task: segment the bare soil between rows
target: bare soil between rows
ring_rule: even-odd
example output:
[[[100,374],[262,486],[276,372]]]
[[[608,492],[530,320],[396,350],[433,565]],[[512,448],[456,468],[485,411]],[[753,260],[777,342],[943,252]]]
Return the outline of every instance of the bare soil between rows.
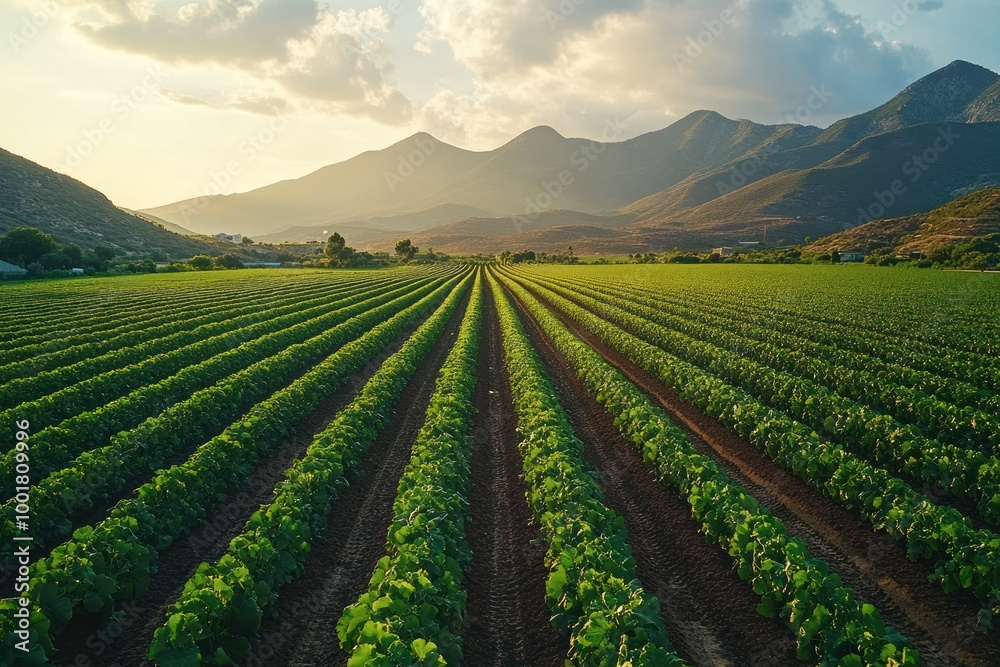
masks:
[[[947,596],[938,585],[928,582],[929,568],[907,559],[905,546],[882,533],[877,534],[863,518],[840,505],[766,457],[749,442],[730,431],[619,352],[611,348],[550,304],[546,304],[566,325],[662,407],[673,420],[687,432],[695,449],[717,461],[731,478],[749,491],[761,504],[783,521],[789,533],[802,538],[812,555],[825,561],[862,599],[878,607],[887,622],[901,632],[920,653],[923,667],[952,666],[985,667],[998,664],[1000,645],[996,630],[986,636],[977,630],[978,601],[964,590]]]
[[[385,542],[399,479],[409,460],[412,445],[424,421],[425,412],[433,393],[438,372],[453,344],[468,300],[467,294],[435,345],[402,393],[388,426],[375,440],[363,458],[361,476],[354,479],[333,504],[324,538],[316,543],[306,562],[302,577],[282,588],[274,618],[265,618],[260,631],[260,642],[247,664],[283,667],[345,665],[349,656],[340,648],[336,627],[344,609],[366,591],[377,562],[385,553]]]
[[[693,666],[718,667],[728,665],[733,667],[798,665],[793,635],[780,620],[761,617],[755,610],[760,601],[733,570],[731,560],[719,547],[707,543],[686,502],[657,481],[643,462],[641,453],[623,437],[610,414],[601,406],[522,306],[521,311],[533,344],[558,388],[577,435],[584,442],[586,463],[592,468],[605,494],[605,504],[623,518],[636,564],[637,574],[644,587],[660,601],[662,619],[677,653]]]
[[[90,666],[136,666],[150,664],[147,655],[154,631],[166,621],[167,608],[181,593],[186,582],[201,562],[215,562],[224,554],[231,540],[243,530],[250,515],[262,505],[270,502],[275,485],[284,478],[285,470],[305,453],[315,434],[322,430],[342,408],[349,404],[386,358],[400,348],[410,334],[425,320],[426,315],[409,327],[344,385],[327,396],[320,404],[267,459],[259,463],[247,481],[221,504],[211,510],[210,517],[159,554],[158,569],[144,595],[135,600],[121,603],[121,618],[115,619],[85,613],[76,615],[69,628],[56,639],[56,665],[78,665],[82,659]]]
[[[473,555],[471,565],[463,584],[467,591],[467,608],[462,632],[464,661],[469,667],[562,667],[569,644],[550,624],[551,615],[545,600],[548,571],[544,564],[545,544],[527,501],[522,459],[518,450],[517,417],[512,400],[509,376],[504,365],[501,336],[493,301],[489,299],[485,306],[474,399],[478,412],[473,428],[474,444],[471,466],[470,512],[466,527],[466,534]]]

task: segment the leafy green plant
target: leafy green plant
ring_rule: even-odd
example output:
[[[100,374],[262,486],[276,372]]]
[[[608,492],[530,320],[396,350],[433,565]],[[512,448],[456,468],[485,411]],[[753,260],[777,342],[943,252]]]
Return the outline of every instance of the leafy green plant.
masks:
[[[919,664],[917,654],[895,630],[886,626],[876,608],[861,602],[823,562],[810,556],[802,540],[789,537],[783,523],[758,504],[743,488],[735,484],[714,461],[698,453],[677,426],[637,388],[600,356],[594,349],[579,339],[522,285],[505,275],[505,282],[604,407],[613,415],[621,431],[643,452],[644,458],[662,480],[688,501],[707,535],[722,546],[735,560],[740,577],[748,582],[763,600],[757,610],[764,616],[781,615],[796,632],[799,659],[817,659],[823,667],[854,664],[898,666]],[[575,308],[582,321],[596,317],[540,286],[532,285],[560,308]]]
[[[296,377],[312,365],[319,362],[342,345],[362,334],[384,318],[415,302],[436,287],[443,279],[427,282],[415,290],[406,285],[361,301],[311,322],[303,323],[281,333],[281,351],[247,367],[171,406],[158,416],[148,419],[133,430],[113,435],[108,445],[83,453],[68,466],[39,481],[32,487],[32,518],[35,542],[42,544],[69,534],[75,516],[124,487],[129,482],[200,441],[218,434],[227,422],[238,417],[256,403],[288,383],[288,377]],[[0,547],[10,552],[14,543],[10,538],[15,532],[15,503],[11,501],[0,508],[4,520],[0,527]],[[287,345],[304,330],[314,335],[303,342]]]
[[[361,335],[322,360],[304,375],[253,407],[247,414],[200,447],[185,463],[156,472],[151,480],[137,489],[134,497],[121,501],[99,525],[77,529],[71,541],[54,549],[51,555],[30,567],[32,610],[46,617],[48,624],[33,625],[31,641],[50,652],[51,638],[65,628],[75,612],[85,609],[91,612],[107,611],[118,601],[142,596],[155,569],[158,550],[168,547],[177,536],[202,520],[207,510],[250,474],[255,462],[274,448],[324,397],[347,380],[422,313],[444,298],[460,278],[456,276],[422,297],[423,290],[364,312],[338,333],[352,332]],[[16,654],[13,648],[13,600],[0,601],[0,633],[7,642],[0,647],[0,662],[12,663]],[[308,354],[301,345],[291,347],[283,353],[297,359]]]
[[[645,591],[639,582],[621,518],[604,505],[601,489],[586,469],[580,441],[575,436],[552,383],[531,346],[511,302],[491,274],[490,281],[499,315],[506,365],[509,372],[518,424],[529,501],[549,546],[545,560],[550,572],[546,599],[553,613],[553,626],[570,639],[569,663],[591,665],[684,665],[674,652],[659,617],[659,601]]]
[[[299,575],[313,542],[321,537],[331,505],[349,480],[358,475],[363,454],[387,424],[403,390],[452,317],[473,278],[469,277],[451,292],[436,312],[409,337],[400,350],[387,359],[355,398],[326,428],[316,435],[306,453],[286,471],[285,479],[276,486],[274,502],[258,510],[250,519],[243,533],[232,540],[226,553],[214,566],[204,562],[185,586],[182,596],[169,608],[167,623],[155,632],[149,658],[160,664],[225,664],[246,658],[262,617],[273,608],[281,587]]]
[[[971,521],[953,508],[936,505],[903,481],[855,456],[837,444],[822,440],[813,429],[763,404],[748,394],[636,337],[539,285],[532,286],[547,300],[613,348],[626,355],[707,413],[752,442],[774,460],[835,500],[861,513],[877,529],[886,531],[891,537],[905,540],[910,557],[928,559],[933,565],[932,580],[938,581],[946,592],[965,588],[971,591],[986,605],[983,620],[988,628],[990,615],[1000,609],[1000,537],[990,531],[975,528]]]
[[[387,540],[387,554],[378,562],[367,592],[345,610],[336,628],[342,647],[351,653],[348,665],[414,665],[443,667],[462,662],[461,640],[457,635],[465,609],[465,592],[461,584],[472,557],[465,535],[472,440],[470,432],[476,411],[472,401],[475,385],[480,326],[482,318],[482,277],[474,285],[471,301],[453,347],[441,369],[421,429],[413,443],[411,459],[400,479]]]

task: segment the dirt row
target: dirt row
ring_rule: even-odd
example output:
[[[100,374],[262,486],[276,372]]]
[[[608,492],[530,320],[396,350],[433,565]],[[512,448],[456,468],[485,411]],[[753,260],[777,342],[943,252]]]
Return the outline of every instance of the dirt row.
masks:
[[[775,464],[747,441],[727,429],[693,405],[680,399],[676,392],[555,309],[550,308],[571,330],[638,386],[688,433],[694,447],[720,464],[732,479],[746,488],[759,502],[784,522],[790,533],[803,539],[812,555],[823,560],[863,599],[877,606],[888,623],[900,631],[920,652],[923,666],[954,665],[982,666],[995,665],[1000,645],[995,633],[986,636],[977,630],[978,602],[966,592],[947,595],[928,581],[928,567],[907,559],[905,546],[874,530],[864,519],[825,496],[812,486]]]
[[[545,586],[548,574],[544,561],[545,545],[527,502],[522,459],[518,450],[517,417],[513,406],[509,377],[503,362],[501,334],[494,306],[491,301],[485,308],[479,354],[475,403],[479,411],[473,428],[474,446],[471,464],[470,517],[466,525],[466,534],[474,557],[464,583],[468,594],[463,636],[465,664],[471,667],[562,667],[569,645],[550,624],[550,613],[545,601]]]
[[[344,609],[366,590],[377,562],[385,553],[385,542],[399,479],[410,457],[411,446],[424,421],[424,414],[434,390],[437,374],[455,340],[468,301],[466,297],[431,352],[420,365],[401,395],[388,426],[377,437],[362,460],[362,474],[347,487],[333,505],[323,539],[314,544],[301,578],[284,587],[278,600],[275,617],[265,619],[260,630],[260,642],[248,663],[270,667],[309,665],[345,665],[349,656],[341,650],[335,628]]]
[[[534,347],[538,350],[553,381],[557,384],[563,404],[569,413],[576,434],[584,444],[585,457],[605,495],[605,504],[623,518],[640,582],[660,601],[661,617],[677,653],[692,665],[742,667],[746,665],[769,667],[798,664],[793,636],[780,620],[764,618],[755,611],[759,600],[734,572],[729,557],[716,546],[707,544],[686,503],[657,481],[647,469],[638,450],[622,436],[610,414],[595,399],[523,307],[521,313]]]

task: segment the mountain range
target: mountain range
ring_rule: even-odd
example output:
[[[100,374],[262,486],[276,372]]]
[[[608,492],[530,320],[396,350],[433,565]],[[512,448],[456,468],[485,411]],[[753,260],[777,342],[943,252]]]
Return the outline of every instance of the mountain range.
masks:
[[[179,202],[143,211],[202,233],[234,230],[267,241],[322,239],[336,229],[361,248],[388,249],[403,233],[419,244],[455,253],[525,247],[548,251],[572,243],[579,252],[627,252],[728,244],[769,239],[791,243],[824,236],[876,219],[924,212],[975,189],[1000,184],[1000,75],[971,63],[957,61],[918,80],[879,108],[836,122],[827,129],[793,124],[771,125],[729,119],[711,111],[694,112],[663,129],[623,141],[602,142],[564,137],[550,127],[535,127],[493,151],[467,152],[422,132],[380,151],[371,151],[304,176],[243,193]],[[604,136],[623,132],[622,123],[611,121]]]
[[[883,218],[896,218],[927,212],[969,192],[1000,184],[1000,75],[971,63],[957,61],[922,78],[876,109],[842,120],[825,129],[797,124],[763,125],[747,120],[731,120],[711,111],[697,111],[660,130],[618,141],[627,131],[627,121],[610,120],[602,133],[606,141],[564,137],[548,126],[535,127],[492,151],[468,151],[421,132],[382,150],[370,151],[303,176],[242,193],[182,201],[136,212],[139,218],[116,208],[100,193],[8,153],[0,153],[0,193],[14,192],[0,208],[0,229],[32,220],[61,238],[85,245],[115,238],[138,251],[168,244],[180,254],[206,241],[205,234],[242,233],[262,242],[320,240],[337,230],[357,249],[390,250],[398,238],[410,237],[415,244],[452,253],[528,249],[552,251],[573,245],[577,253],[616,253],[658,251],[676,246],[695,249],[744,241],[804,242]]]
[[[251,259],[269,259],[274,250],[241,248],[231,243],[207,237],[194,236],[187,230],[176,228],[172,224],[118,208],[102,193],[70,177],[58,173],[0,148],[0,235],[18,227],[35,227],[49,234],[59,242],[75,244],[86,250],[99,246],[112,246],[120,256],[145,258],[158,253],[170,258],[186,258],[198,254],[216,255],[229,252]]]

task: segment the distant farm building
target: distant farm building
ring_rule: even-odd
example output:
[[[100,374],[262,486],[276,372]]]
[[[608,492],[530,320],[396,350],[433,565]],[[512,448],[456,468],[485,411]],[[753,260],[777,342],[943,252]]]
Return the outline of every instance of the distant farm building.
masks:
[[[283,265],[279,262],[244,262],[243,265],[246,268],[279,268]]]
[[[722,257],[727,257],[733,255],[733,247],[720,247],[712,250],[713,254],[717,254]]]
[[[26,270],[16,265],[4,261],[0,261],[0,276],[4,277],[13,276],[21,276],[27,274]]]
[[[84,275],[84,269],[82,268],[71,268],[71,271],[72,275]]]
[[[838,254],[840,262],[863,262],[866,256],[864,252],[858,251],[849,251],[845,252],[839,252]]]

